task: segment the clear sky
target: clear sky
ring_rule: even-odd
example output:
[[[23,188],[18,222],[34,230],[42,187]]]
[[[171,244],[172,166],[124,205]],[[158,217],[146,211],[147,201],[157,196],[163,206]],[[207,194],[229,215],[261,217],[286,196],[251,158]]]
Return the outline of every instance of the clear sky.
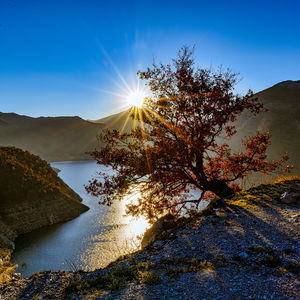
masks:
[[[258,1],[238,0],[211,1],[171,0],[106,1],[78,0],[0,0],[0,111],[36,116],[78,115],[87,119],[96,119],[122,110],[120,98],[112,93],[121,93],[126,81],[131,87],[135,83],[137,69],[143,69],[152,63],[153,57],[158,61],[167,62],[175,56],[182,45],[195,45],[195,56],[198,63],[205,67],[216,67],[221,64],[241,74],[242,80],[238,87],[239,91],[246,91],[249,87],[256,92],[284,80],[300,80],[300,0],[264,0]]]

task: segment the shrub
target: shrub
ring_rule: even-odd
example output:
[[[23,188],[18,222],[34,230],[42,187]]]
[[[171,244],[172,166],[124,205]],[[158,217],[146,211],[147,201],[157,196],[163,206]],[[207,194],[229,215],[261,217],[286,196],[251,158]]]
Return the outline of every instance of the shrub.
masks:
[[[140,283],[144,284],[148,284],[152,285],[159,284],[161,281],[161,279],[159,275],[152,271],[138,271],[138,279]]]

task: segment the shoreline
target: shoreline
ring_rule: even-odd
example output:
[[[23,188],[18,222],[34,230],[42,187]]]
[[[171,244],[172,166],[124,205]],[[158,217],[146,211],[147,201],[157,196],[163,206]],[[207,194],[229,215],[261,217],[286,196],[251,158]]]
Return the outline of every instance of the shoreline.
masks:
[[[240,193],[232,199],[226,201],[226,206],[218,209],[213,208],[204,215],[200,214],[185,220],[173,228],[167,229],[161,238],[142,250],[121,257],[105,268],[89,272],[80,271],[40,272],[23,279],[16,279],[7,285],[0,288],[0,292],[7,298],[18,298],[26,292],[27,298],[40,297],[53,299],[84,297],[82,298],[96,297],[103,299],[115,298],[130,299],[142,298],[146,299],[181,298],[195,299],[212,297],[225,299],[252,298],[274,298],[287,299],[296,298],[298,293],[297,284],[299,277],[296,270],[299,266],[298,236],[299,226],[300,203],[286,204],[279,202],[280,195],[285,191],[293,189],[300,192],[300,179],[266,185],[261,185]]]

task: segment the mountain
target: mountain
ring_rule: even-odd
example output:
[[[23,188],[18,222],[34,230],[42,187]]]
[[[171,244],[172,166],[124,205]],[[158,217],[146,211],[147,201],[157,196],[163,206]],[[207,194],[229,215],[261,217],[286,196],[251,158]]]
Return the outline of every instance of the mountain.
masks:
[[[269,158],[276,160],[286,151],[289,153],[290,157],[288,164],[291,164],[295,166],[293,172],[300,174],[300,158],[299,154],[300,142],[300,81],[283,81],[269,88],[255,94],[264,105],[264,106],[268,111],[262,113],[255,117],[254,117],[248,113],[243,113],[236,123],[238,129],[238,134],[234,139],[232,145],[238,148],[238,139],[254,134],[258,130],[268,130],[271,135],[271,145],[268,151]]]
[[[49,161],[87,159],[90,157],[85,153],[91,151],[100,146],[101,144],[95,137],[105,128],[114,128],[120,130],[124,127],[123,131],[130,131],[134,125],[133,119],[129,117],[130,109],[95,121],[88,121],[84,120],[79,117],[47,117],[33,118],[12,113],[0,113],[0,145],[5,146],[15,146],[32,152]],[[272,144],[269,150],[269,157],[272,159],[279,159],[282,154],[287,150],[291,158],[289,163],[295,166],[294,172],[300,172],[300,158],[298,154],[300,143],[300,81],[285,81],[277,84],[256,94],[256,95],[268,110],[268,111],[254,117],[248,113],[243,113],[236,123],[239,132],[230,144],[237,151],[240,147],[240,139],[255,133],[257,129],[270,131]]]
[[[4,126],[8,124],[7,123],[1,119],[0,120],[0,126]]]
[[[238,133],[229,143],[234,150],[239,150],[241,145],[241,138],[254,134],[258,130],[268,130],[271,134],[271,144],[268,153],[270,159],[278,160],[286,150],[290,156],[289,164],[295,165],[293,172],[300,173],[300,158],[299,154],[300,144],[300,81],[284,81],[255,94],[268,110],[255,117],[247,112],[241,115],[235,124],[238,129]],[[95,121],[100,122],[106,126],[112,128],[120,129],[124,124],[129,114],[129,110]],[[133,121],[130,117],[125,129],[126,130],[132,129]]]
[[[0,217],[4,223],[12,228],[19,234],[32,231],[34,229],[44,226],[68,220],[74,218],[89,209],[81,203],[82,199],[68,186],[63,181],[51,167],[48,163],[39,157],[21,149],[13,147],[0,147]]]
[[[85,153],[93,150],[100,144],[96,137],[101,131],[104,126],[103,124],[98,124],[84,120],[79,117],[44,117],[34,118],[13,113],[0,113],[0,146],[15,146],[33,153],[40,156],[48,161],[71,160],[88,159],[89,155]]]

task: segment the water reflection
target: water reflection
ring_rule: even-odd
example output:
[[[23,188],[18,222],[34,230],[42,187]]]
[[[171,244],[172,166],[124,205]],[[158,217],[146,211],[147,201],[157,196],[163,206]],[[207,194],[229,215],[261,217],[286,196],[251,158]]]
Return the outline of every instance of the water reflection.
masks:
[[[139,236],[143,234],[150,225],[149,223],[144,216],[135,217],[129,216],[126,212],[126,206],[129,204],[137,204],[137,199],[141,198],[142,196],[139,190],[139,186],[135,186],[130,192],[130,194],[125,196],[124,197],[122,202],[123,204],[122,209],[123,207],[123,216],[125,216],[125,221],[129,224],[128,233],[128,234],[132,236],[132,235]]]
[[[65,223],[59,224],[49,227],[42,228],[19,237],[16,241],[16,250],[13,254],[12,258],[12,262],[19,265],[18,272],[21,272],[23,277],[28,276],[35,272],[46,270],[74,270],[78,269],[89,270],[104,267],[116,259],[120,256],[136,250],[140,247],[141,236],[149,225],[145,218],[141,217],[137,219],[125,215],[126,211],[126,205],[140,197],[138,190],[123,199],[123,201],[115,203],[110,207],[99,205],[97,200],[86,193],[84,188],[84,184],[88,184],[88,180],[98,171],[99,166],[93,161],[75,162],[65,162],[53,163],[52,166],[61,170],[59,176],[73,189],[82,197],[83,201],[90,209],[75,219]],[[111,170],[107,168],[101,167],[101,171],[109,173]],[[196,193],[193,197],[199,197]]]
[[[144,217],[135,218],[131,216],[126,215],[126,205],[135,201],[139,197],[141,196],[137,189],[133,194],[125,196],[121,201],[112,205],[111,210],[106,214],[105,219],[99,221],[99,226],[104,223],[111,228],[107,232],[101,233],[92,237],[93,242],[81,256],[81,260],[84,261],[85,267],[84,269],[89,270],[93,269],[96,267],[104,267],[110,262],[118,258],[119,256],[127,254],[140,249],[140,245],[142,236],[145,231],[150,225]]]

